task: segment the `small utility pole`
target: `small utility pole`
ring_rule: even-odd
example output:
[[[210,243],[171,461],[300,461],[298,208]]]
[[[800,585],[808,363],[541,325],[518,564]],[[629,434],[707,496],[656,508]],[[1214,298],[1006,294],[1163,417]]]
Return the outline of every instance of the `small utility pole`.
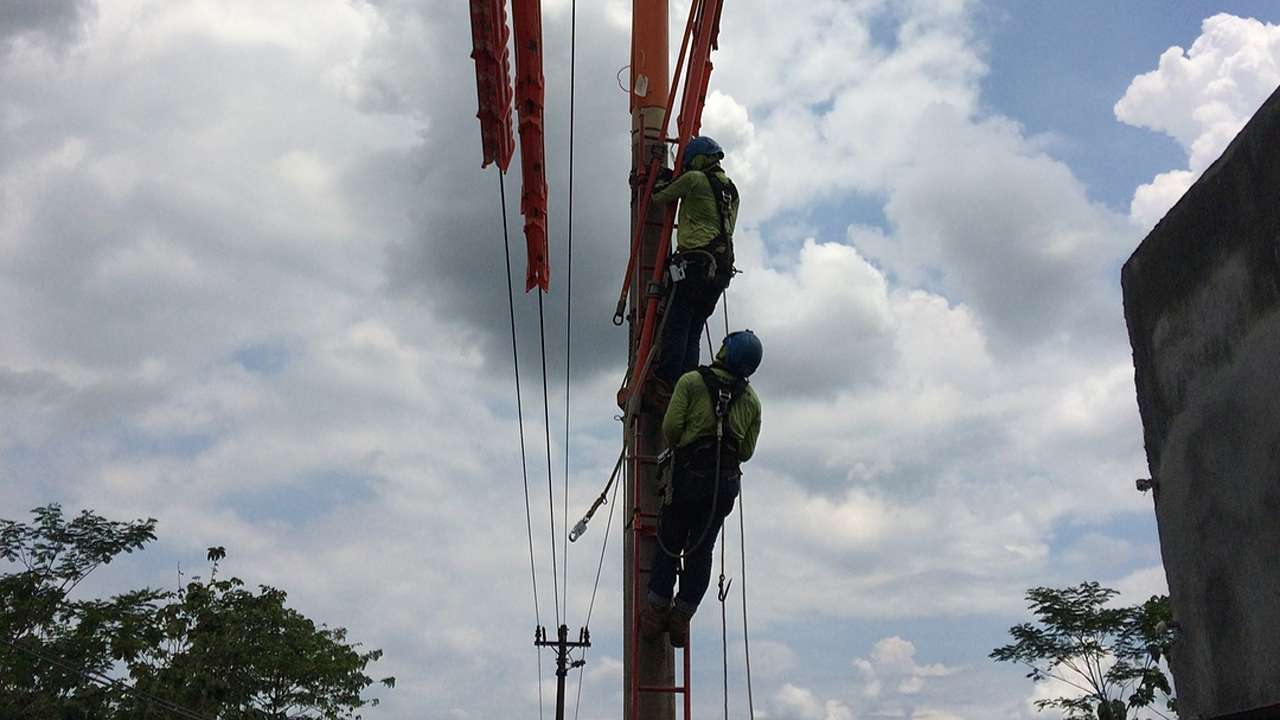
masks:
[[[568,633],[568,626],[561,624],[558,629],[558,638],[553,641],[547,640],[545,628],[539,625],[536,630],[534,646],[539,647],[550,647],[556,650],[557,673],[556,720],[564,720],[565,714],[565,688],[567,675],[569,670],[584,665],[586,661],[581,659],[570,662],[567,655],[571,649],[590,647],[589,636],[589,631],[585,628],[580,629],[579,641],[570,643],[567,639]]]

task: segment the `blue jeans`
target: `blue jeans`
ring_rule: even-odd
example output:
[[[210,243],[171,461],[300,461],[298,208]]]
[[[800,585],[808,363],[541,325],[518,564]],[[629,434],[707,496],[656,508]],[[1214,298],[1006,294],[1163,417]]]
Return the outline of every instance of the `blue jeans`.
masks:
[[[673,501],[662,509],[657,533],[661,544],[655,553],[648,585],[648,598],[651,603],[664,606],[671,602],[676,580],[678,559],[667,552],[675,554],[684,553],[684,571],[681,577],[679,591],[674,600],[676,606],[692,616],[709,587],[715,542],[725,518],[732,510],[740,488],[740,477],[737,472],[728,473],[720,480],[718,488],[714,487],[713,471],[677,470],[673,478]]]
[[[714,310],[724,289],[716,279],[706,277],[707,265],[691,260],[688,265],[687,277],[674,285],[674,292],[667,306],[659,362],[654,374],[659,378],[673,385],[681,375],[698,367],[700,356],[700,343],[704,325]]]

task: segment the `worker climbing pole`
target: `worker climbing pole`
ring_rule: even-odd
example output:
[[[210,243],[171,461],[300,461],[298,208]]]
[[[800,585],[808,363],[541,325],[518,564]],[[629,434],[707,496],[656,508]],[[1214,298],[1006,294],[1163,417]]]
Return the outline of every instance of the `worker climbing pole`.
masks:
[[[712,69],[711,52],[717,45],[722,0],[692,0],[674,70],[669,65],[668,0],[634,0],[629,92],[632,138],[630,254],[614,318],[617,326],[628,322],[629,368],[617,398],[624,411],[624,445],[609,483],[583,519],[560,540],[565,548],[580,537],[624,467],[624,569],[624,720],[675,720],[676,696],[682,697],[683,717],[689,718],[692,706],[690,641],[681,635],[679,683],[670,633],[639,633],[648,580],[660,551],[657,535],[662,504],[657,473],[665,441],[662,435],[663,403],[643,402],[644,390],[654,372],[666,317],[661,304],[671,302],[666,280],[677,203],[654,201],[655,186],[681,171],[688,158],[721,156],[715,143],[696,142]],[[547,186],[544,159],[544,89],[540,0],[511,0],[515,45],[515,91],[511,90],[507,53],[506,0],[470,0],[484,164],[494,163],[505,173],[514,148],[511,118],[512,100],[518,113],[522,181],[521,206],[528,252],[526,291],[538,289],[539,330],[543,340],[544,422],[547,426],[548,496],[551,500],[551,462],[542,297],[549,287],[550,269],[547,247]],[[569,669],[583,665],[589,634],[584,626],[577,642],[569,642],[556,586],[556,639],[552,640],[538,622],[534,645],[556,651],[557,719],[564,715],[564,681]],[[722,276],[732,277],[732,249],[729,243],[738,195],[722,172],[710,178],[709,166],[692,166],[706,174],[715,205],[720,250],[712,243],[705,254],[721,253],[712,264]],[[508,274],[516,384],[535,614],[539,614],[521,405],[514,305],[508,248]],[[551,502],[553,588],[556,552],[555,508]],[[499,181],[506,237],[505,190],[500,172]],[[666,167],[674,145],[675,168]],[[579,648],[584,655],[575,661],[569,654]],[[594,588],[587,621],[596,598]],[[718,594],[723,603],[728,585]]]
[[[647,201],[659,168],[666,167],[669,100],[668,0],[635,0],[633,5],[629,103],[632,119],[632,185],[631,250],[625,283],[630,285],[629,364],[634,368],[646,362],[641,346],[642,325],[635,320],[643,315],[648,286],[639,279],[653,277],[658,261],[663,215],[650,209]],[[629,448],[623,505],[630,530],[624,536],[624,675],[625,695],[624,720],[674,720],[675,714],[674,694],[640,692],[640,688],[674,688],[674,652],[665,638],[644,639],[638,631],[638,617],[645,591],[640,569],[650,567],[657,549],[653,537],[642,534],[648,518],[656,518],[659,507],[656,458],[661,453],[660,416],[641,410],[637,397],[631,399],[624,442]]]
[[[683,716],[688,718],[692,708],[691,643],[682,643],[680,685],[676,683],[675,658],[667,635],[650,636],[639,632],[647,578],[659,550],[656,537],[661,501],[658,489],[658,460],[664,445],[661,435],[662,407],[641,402],[642,392],[654,366],[659,313],[676,207],[673,202],[660,212],[651,201],[655,186],[665,169],[669,143],[676,144],[676,173],[680,171],[684,150],[699,129],[711,69],[710,55],[717,42],[721,0],[695,0],[691,5],[673,75],[668,83],[667,1],[634,0],[630,96],[632,119],[632,227],[631,252],[614,322],[620,324],[629,316],[629,376],[618,396],[625,409],[628,456],[625,506],[629,519],[624,550],[624,605],[627,622],[624,644],[624,681],[628,698],[624,720],[675,718],[675,695],[682,696]],[[682,78],[683,84],[676,138],[668,137]]]

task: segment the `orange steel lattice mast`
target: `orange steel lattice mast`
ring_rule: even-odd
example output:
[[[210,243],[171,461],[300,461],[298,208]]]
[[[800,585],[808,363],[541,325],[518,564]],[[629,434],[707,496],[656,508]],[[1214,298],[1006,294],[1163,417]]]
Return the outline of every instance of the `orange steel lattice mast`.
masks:
[[[651,190],[650,168],[666,166],[665,126],[668,104],[668,0],[634,0],[631,50],[629,108],[631,115],[632,237],[636,238],[628,273],[630,300],[629,356],[631,368],[645,363],[640,349],[646,285],[638,279],[650,277],[657,262],[662,213],[649,211],[645,190]],[[624,487],[624,505],[631,530],[624,532],[624,720],[675,720],[674,694],[639,693],[639,686],[674,687],[674,653],[665,636],[654,642],[645,640],[638,631],[638,614],[646,595],[643,569],[651,566],[656,547],[655,538],[644,532],[648,517],[655,517],[658,509],[656,456],[661,452],[660,416],[637,408],[637,416],[625,429],[630,455]]]
[[[624,648],[625,720],[674,719],[676,694],[682,695],[684,720],[691,715],[690,643],[681,652],[681,685],[676,685],[673,651],[665,634],[657,640],[646,640],[639,632],[639,612],[645,601],[645,582],[657,548],[656,535],[659,508],[657,459],[662,449],[661,412],[639,401],[657,352],[659,311],[675,213],[674,204],[659,213],[650,203],[658,170],[667,166],[668,144],[676,145],[676,172],[680,170],[682,150],[699,129],[712,65],[709,54],[717,45],[722,0],[693,0],[673,76],[668,84],[667,0],[634,0],[630,98],[632,118],[632,235],[630,259],[614,320],[618,325],[629,315],[630,374],[619,396],[628,407],[626,505],[629,532],[624,535],[624,606],[626,622]],[[667,136],[682,75],[684,80],[676,138]]]

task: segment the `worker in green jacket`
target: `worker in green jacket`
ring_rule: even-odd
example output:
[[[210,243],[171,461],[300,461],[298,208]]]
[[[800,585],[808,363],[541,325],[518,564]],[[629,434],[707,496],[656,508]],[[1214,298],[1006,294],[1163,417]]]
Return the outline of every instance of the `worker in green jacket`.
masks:
[[[679,377],[661,426],[668,447],[673,449],[670,501],[661,509],[658,531],[659,552],[655,553],[648,585],[647,606],[642,612],[642,628],[651,639],[668,630],[672,646],[684,647],[690,622],[710,583],[714,542],[726,516],[730,513],[740,490],[740,463],[749,460],[754,453],[761,423],[761,403],[747,381],[762,359],[762,343],[749,329],[727,335],[711,367],[700,367]],[[678,592],[673,598],[679,555],[685,559]]]
[[[659,206],[679,199],[677,247],[670,264],[673,288],[666,307],[659,359],[651,392],[655,406],[660,408],[671,393],[676,379],[699,365],[699,340],[704,326],[734,274],[733,234],[739,207],[739,192],[719,164],[725,153],[712,138],[700,136],[691,139],[684,150],[681,176],[668,183],[664,179],[651,201]]]

